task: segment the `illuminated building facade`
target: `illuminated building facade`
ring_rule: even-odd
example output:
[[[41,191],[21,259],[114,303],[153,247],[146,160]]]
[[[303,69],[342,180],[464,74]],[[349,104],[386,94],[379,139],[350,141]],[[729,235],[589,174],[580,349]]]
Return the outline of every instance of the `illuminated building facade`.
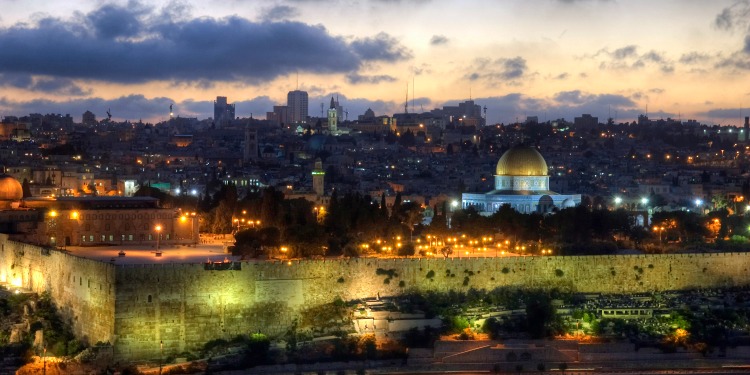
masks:
[[[516,146],[505,152],[497,163],[495,177],[495,189],[486,193],[463,193],[462,198],[462,208],[475,207],[481,214],[490,215],[497,211],[504,205],[509,205],[514,209],[522,213],[547,213],[555,209],[573,207],[580,204],[581,198],[580,194],[571,195],[559,194],[549,190],[549,183],[548,168],[546,162],[540,153],[534,147]]]

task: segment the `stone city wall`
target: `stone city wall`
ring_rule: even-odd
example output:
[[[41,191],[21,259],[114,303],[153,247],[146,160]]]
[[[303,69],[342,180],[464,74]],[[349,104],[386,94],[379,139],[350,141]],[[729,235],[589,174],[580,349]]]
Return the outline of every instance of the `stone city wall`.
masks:
[[[48,291],[57,303],[64,317],[70,320],[77,335],[92,344],[98,341],[112,341],[117,356],[124,359],[159,359],[161,342],[166,356],[198,351],[205,342],[215,339],[229,339],[240,334],[262,332],[273,336],[284,334],[292,322],[309,307],[333,301],[337,297],[346,300],[397,295],[406,291],[466,291],[470,288],[485,289],[507,286],[529,288],[559,288],[570,291],[589,293],[632,293],[693,288],[715,288],[750,284],[750,253],[656,255],[517,257],[449,259],[373,259],[309,260],[285,262],[242,262],[213,266],[190,264],[115,265],[77,257],[68,253],[10,241],[4,236],[0,236],[0,281],[39,292]]]
[[[74,334],[86,343],[91,344],[98,342],[112,342],[114,338],[114,322],[115,312],[114,295],[115,267],[112,265],[74,256],[68,253],[8,240],[8,236],[0,233],[0,283],[4,283],[11,289],[15,287],[39,293],[49,292],[56,304],[64,319],[71,323]]]
[[[187,351],[196,351],[207,341],[218,338],[229,339],[239,334],[262,332],[273,336],[284,334],[295,317],[304,312],[304,308],[332,301],[337,297],[347,300],[394,295],[410,290],[433,291],[465,291],[470,288],[487,289],[504,286],[531,288],[559,288],[571,291],[590,293],[628,293],[695,288],[712,288],[750,284],[749,267],[750,253],[726,253],[720,254],[646,255],[556,257],[523,257],[444,259],[377,259],[313,260],[282,262],[238,262],[233,270],[207,270],[205,264],[186,264],[117,266],[115,331],[118,337],[115,353],[124,358],[159,359],[161,342],[164,347],[164,355],[175,355]]]

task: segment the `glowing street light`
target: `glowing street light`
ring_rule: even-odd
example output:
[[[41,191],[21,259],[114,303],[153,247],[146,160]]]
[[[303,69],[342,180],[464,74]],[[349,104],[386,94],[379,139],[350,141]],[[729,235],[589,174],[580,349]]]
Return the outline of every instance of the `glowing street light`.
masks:
[[[616,206],[621,204],[622,202],[622,198],[618,196],[619,197],[615,197],[614,201]]]
[[[156,248],[158,254],[160,247],[160,242],[162,227],[161,225],[156,225],[155,228],[157,239],[157,243]]]

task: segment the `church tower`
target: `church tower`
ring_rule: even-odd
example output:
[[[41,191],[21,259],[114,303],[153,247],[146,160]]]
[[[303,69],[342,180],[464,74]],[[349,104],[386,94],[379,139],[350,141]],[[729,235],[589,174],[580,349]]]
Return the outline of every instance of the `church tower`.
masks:
[[[337,132],[338,113],[336,104],[333,97],[331,99],[330,106],[327,113],[328,115],[328,130],[330,134],[336,134]]]
[[[313,187],[313,191],[319,196],[324,196],[324,180],[325,172],[323,168],[322,162],[320,158],[316,158],[313,171],[312,170]]]
[[[257,160],[258,156],[258,132],[256,127],[252,127],[249,122],[245,129],[244,138],[244,144],[243,161],[246,163]]]

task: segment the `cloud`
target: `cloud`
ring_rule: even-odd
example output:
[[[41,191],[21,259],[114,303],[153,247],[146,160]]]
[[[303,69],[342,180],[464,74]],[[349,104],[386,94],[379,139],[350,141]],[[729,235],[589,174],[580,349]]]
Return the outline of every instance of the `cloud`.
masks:
[[[696,64],[705,63],[711,60],[713,57],[708,54],[694,51],[682,55],[679,60],[680,63],[689,65]]]
[[[628,46],[620,48],[615,50],[611,55],[614,59],[621,60],[627,58],[636,56],[637,46],[633,45],[628,45]]]
[[[412,54],[394,38],[384,33],[351,41],[331,34],[324,27],[289,21],[277,22],[254,22],[235,16],[218,19],[208,17],[190,18],[188,10],[183,8],[158,11],[132,2],[126,7],[105,5],[83,16],[84,22],[76,18],[64,19],[46,16],[34,22],[16,24],[9,27],[0,27],[0,45],[4,46],[0,58],[0,70],[6,73],[50,76],[124,83],[141,83],[153,80],[172,81],[197,81],[201,80],[252,83],[267,82],[277,77],[299,71],[322,74],[354,72],[370,61],[392,62],[410,58]]]
[[[357,73],[351,73],[346,75],[347,81],[353,84],[358,84],[362,83],[371,84],[377,84],[383,82],[392,82],[397,81],[395,77],[388,75],[361,75]]]
[[[721,30],[729,31],[740,30],[745,31],[748,24],[748,20],[750,17],[750,1],[744,0],[737,1],[730,6],[723,9],[715,18],[713,23],[715,27]]]
[[[514,84],[518,84],[518,80],[524,76],[528,69],[525,58],[519,56],[512,58],[504,58],[493,60],[480,58],[475,60],[473,66],[469,68],[472,73],[467,74],[467,78],[473,81],[488,81],[491,86],[498,83]]]
[[[600,60],[599,67],[601,69],[632,70],[638,70],[650,66],[656,66],[664,73],[668,74],[674,72],[674,63],[663,54],[657,51],[653,50],[640,54],[636,45],[627,45],[610,52],[606,47],[598,51],[593,55],[584,57]]]
[[[627,108],[636,106],[635,102],[629,98],[621,95],[613,94],[591,94],[585,93],[579,90],[575,90],[571,91],[565,91],[556,93],[553,97],[554,100],[559,103],[565,105],[572,105],[579,106],[583,105],[592,106],[608,106],[623,107]]]
[[[449,40],[446,36],[442,35],[433,35],[430,40],[430,45],[435,46],[448,44]]]
[[[569,76],[570,75],[566,72],[564,72],[554,77],[554,79],[559,80],[564,80],[568,78]]]
[[[411,52],[400,44],[396,39],[385,33],[382,32],[373,37],[359,38],[354,40],[351,44],[353,51],[363,59],[371,61],[378,61],[395,62],[412,58]]]
[[[99,8],[87,14],[86,19],[94,33],[101,39],[114,39],[120,37],[133,37],[139,34],[144,25],[142,19],[150,10],[139,3],[131,0],[126,6],[122,6],[114,4],[106,4]]]
[[[57,94],[73,96],[83,96],[91,94],[92,90],[82,88],[70,79],[57,77],[39,76],[35,77],[30,75],[22,74],[14,74],[0,74],[0,86],[19,88],[32,91],[53,94]]]
[[[728,119],[738,120],[742,118],[743,114],[747,115],[748,111],[746,107],[744,110],[741,108],[718,108],[716,109],[712,109],[704,112],[700,112],[699,115],[705,117],[709,118]]]
[[[299,9],[286,5],[276,5],[271,7],[263,9],[260,18],[265,21],[273,21],[284,20],[294,18],[300,15]]]

